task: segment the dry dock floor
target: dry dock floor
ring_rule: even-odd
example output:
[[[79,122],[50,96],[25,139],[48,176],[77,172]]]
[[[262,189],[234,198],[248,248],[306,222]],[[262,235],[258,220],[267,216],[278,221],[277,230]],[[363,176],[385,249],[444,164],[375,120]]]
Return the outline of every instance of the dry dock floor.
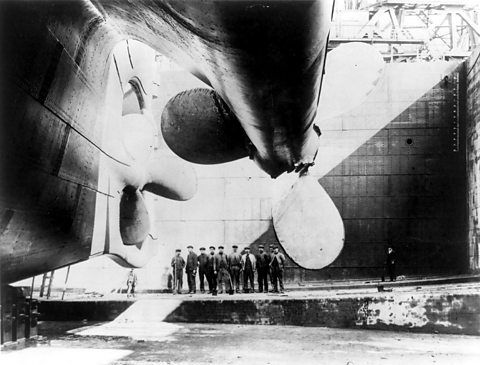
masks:
[[[147,341],[130,337],[102,336],[82,336],[74,333],[85,327],[82,322],[45,322],[40,325],[40,339],[27,343],[27,347],[15,350],[11,349],[3,351],[0,361],[2,365],[35,363],[52,365],[61,364],[73,365],[80,364],[98,365],[102,364],[125,365],[168,364],[283,364],[340,364],[344,365],[391,364],[455,364],[480,364],[480,338],[473,336],[429,334],[381,331],[320,328],[316,327],[207,324],[175,324],[156,338]],[[143,329],[145,334],[152,335],[149,325]]]
[[[136,302],[113,321],[108,322],[76,321],[44,321],[39,324],[39,338],[21,344],[5,346],[0,354],[0,364],[4,365],[29,363],[55,365],[84,365],[209,364],[263,364],[267,365],[284,364],[329,364],[356,365],[379,364],[447,364],[451,365],[480,364],[480,336],[454,335],[434,333],[420,333],[358,329],[270,325],[166,322],[162,319],[181,302],[190,301],[260,300],[264,298],[282,298],[286,300],[304,298],[380,296],[386,295],[401,296],[415,293],[430,294],[479,294],[479,283],[464,283],[427,286],[395,287],[390,293],[378,293],[375,288],[354,288],[342,290],[287,291],[284,295],[264,294],[220,295],[216,297],[201,295],[141,294],[137,296]],[[126,300],[125,295],[114,294],[109,298],[83,298],[83,300]]]

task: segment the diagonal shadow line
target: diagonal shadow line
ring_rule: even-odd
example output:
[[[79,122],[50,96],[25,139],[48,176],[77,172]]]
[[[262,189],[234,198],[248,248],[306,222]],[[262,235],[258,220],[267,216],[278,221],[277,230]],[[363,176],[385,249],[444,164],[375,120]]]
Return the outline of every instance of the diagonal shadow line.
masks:
[[[343,114],[324,121],[316,121],[322,130],[321,144],[318,153],[316,164],[310,171],[315,177],[320,178],[330,173],[343,161],[353,154],[379,132],[393,122],[419,100],[425,97],[433,89],[443,82],[443,76],[449,76],[460,64],[455,62],[435,62],[437,63],[413,64],[388,64],[385,74],[385,78],[376,90],[372,92],[362,104]],[[396,96],[401,100],[395,100]]]

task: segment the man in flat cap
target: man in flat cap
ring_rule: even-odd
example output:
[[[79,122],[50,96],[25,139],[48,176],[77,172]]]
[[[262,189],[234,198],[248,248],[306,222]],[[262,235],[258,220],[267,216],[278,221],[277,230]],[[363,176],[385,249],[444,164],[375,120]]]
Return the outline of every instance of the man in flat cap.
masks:
[[[218,248],[218,254],[216,255],[217,275],[217,288],[219,288],[218,294],[223,294],[225,287],[225,292],[229,292],[231,288],[230,287],[230,275],[228,270],[229,264],[227,255],[223,252],[224,248],[221,244]]]
[[[274,292],[278,292],[282,293],[284,292],[283,281],[283,276],[285,260],[285,256],[279,252],[278,246],[274,246],[274,250],[270,264],[272,271],[274,282]]]
[[[242,255],[238,252],[238,248],[237,244],[232,246],[233,252],[228,256],[229,264],[229,269],[232,280],[232,284],[234,287],[236,292],[239,293],[240,291],[240,277],[241,265],[241,261]]]
[[[189,290],[189,294],[192,294],[196,292],[196,285],[195,278],[197,270],[198,264],[198,259],[196,254],[193,250],[193,246],[189,245],[188,247],[187,245],[188,252],[189,252],[187,256],[186,267],[187,281]]]
[[[254,290],[254,273],[256,269],[256,260],[254,255],[250,253],[250,247],[246,246],[245,249],[245,253],[242,257],[241,263],[242,267],[243,275],[243,289],[244,293],[250,292],[248,284],[250,280],[251,291],[253,294]]]
[[[180,255],[181,251],[180,249],[176,249],[175,253],[176,252],[174,257],[172,258],[171,265],[173,269],[174,283],[173,289],[173,293],[176,294],[176,293],[181,294],[181,291],[183,283],[183,270],[185,266],[185,262],[184,260]]]
[[[213,246],[209,246],[210,252],[208,256],[207,265],[207,278],[209,286],[209,291],[212,295],[216,295],[217,293],[216,287],[217,283],[217,268],[215,256],[215,247]]]
[[[198,263],[199,281],[200,289],[201,293],[205,293],[204,282],[206,275],[207,277],[207,282],[210,286],[208,279],[207,272],[207,268],[208,256],[205,251],[206,251],[205,247],[201,247],[200,250],[200,255],[198,255],[197,259]]]
[[[259,252],[256,256],[256,261],[258,280],[258,289],[260,294],[265,290],[268,294],[268,274],[270,266],[269,265],[270,261],[270,257],[264,250],[264,246],[259,244]]]

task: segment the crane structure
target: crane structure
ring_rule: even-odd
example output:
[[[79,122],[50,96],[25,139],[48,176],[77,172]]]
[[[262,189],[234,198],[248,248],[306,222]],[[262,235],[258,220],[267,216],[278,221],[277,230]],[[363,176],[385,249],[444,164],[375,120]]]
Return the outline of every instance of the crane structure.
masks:
[[[470,55],[471,51],[480,45],[480,2],[473,0],[388,0],[377,1],[359,0],[355,1],[347,0],[336,9],[330,38],[329,47],[334,48],[343,43],[355,41],[370,43],[376,46],[383,55],[387,62],[408,62],[444,59],[466,58]]]

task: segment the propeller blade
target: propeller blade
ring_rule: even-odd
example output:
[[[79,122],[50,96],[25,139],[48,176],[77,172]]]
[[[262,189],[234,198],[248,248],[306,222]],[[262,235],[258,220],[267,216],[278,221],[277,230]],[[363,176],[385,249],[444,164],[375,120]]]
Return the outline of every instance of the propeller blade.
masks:
[[[120,202],[120,218],[119,223],[120,229],[120,233],[122,240],[125,245],[134,245],[141,244],[147,237],[150,231],[150,221],[148,211],[142,195],[140,191],[133,187],[128,186],[123,190]]]
[[[196,194],[197,188],[197,178],[193,166],[175,156],[155,156],[148,164],[146,168],[147,172],[147,180],[142,189],[148,191],[154,194],[170,199],[182,201],[189,200]]]
[[[303,175],[298,178],[286,195],[274,203],[272,210],[273,224],[278,239],[288,256],[297,264],[306,269],[320,269],[332,263],[338,256],[343,248],[344,240],[344,228],[342,219],[336,207],[331,199],[315,178],[308,175]]]
[[[164,109],[161,119],[161,128],[164,139],[172,151],[180,157],[190,162],[202,164],[215,164],[233,161],[247,156],[248,152],[245,146],[248,139],[238,120],[227,105],[214,90],[198,88],[179,93],[168,102]]]
[[[127,154],[130,161],[143,161],[147,160],[154,150],[156,134],[155,127],[151,119],[148,118],[147,115],[141,114],[130,114],[122,117],[120,123],[122,138],[122,145],[124,150]]]
[[[318,117],[324,120],[334,116],[342,114],[361,104],[380,81],[383,74],[385,63],[382,56],[376,48],[365,43],[353,42],[341,45],[331,51],[327,55],[325,69],[318,109],[319,111]]]

